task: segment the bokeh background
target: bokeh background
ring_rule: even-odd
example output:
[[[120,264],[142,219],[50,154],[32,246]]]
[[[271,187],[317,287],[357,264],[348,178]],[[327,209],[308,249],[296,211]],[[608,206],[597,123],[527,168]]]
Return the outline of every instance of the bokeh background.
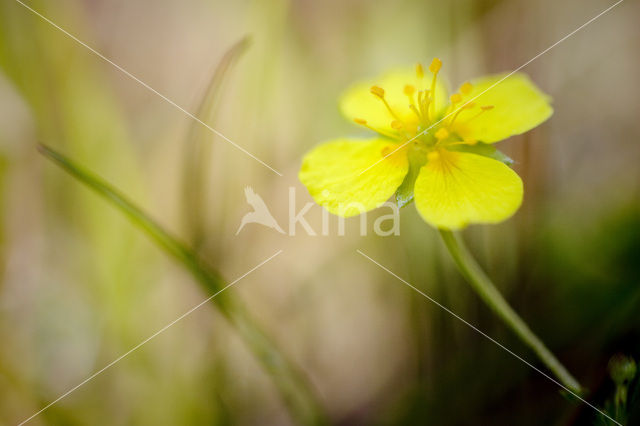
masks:
[[[31,0],[29,5],[189,111],[207,113],[200,118],[284,174],[280,178],[13,0],[2,0],[0,12],[0,425],[19,423],[207,297],[190,276],[114,208],[37,153],[36,142],[46,142],[112,183],[167,229],[191,245],[230,281],[281,249],[283,253],[228,290],[241,299],[280,348],[305,373],[330,421],[341,424],[533,424],[608,424],[587,406],[566,396],[552,383],[355,252],[362,250],[541,369],[533,354],[486,308],[456,272],[435,231],[421,221],[412,205],[401,211],[401,236],[360,236],[358,218],[347,220],[346,235],[308,236],[300,226],[292,237],[252,224],[235,236],[241,217],[250,210],[244,199],[244,186],[252,186],[284,227],[289,213],[289,187],[295,188],[298,212],[311,199],[296,177],[302,155],[320,141],[362,131],[340,117],[336,100],[347,85],[390,68],[443,58],[443,72],[454,87],[467,78],[516,68],[612,4],[607,0],[379,1],[57,0]],[[509,301],[589,391],[589,401],[611,411],[615,388],[606,367],[616,353],[640,359],[640,98],[639,93],[640,3],[627,0],[522,70],[554,98],[555,115],[538,129],[498,144],[513,160],[525,183],[525,202],[514,218],[497,226],[474,226],[463,232],[468,244]],[[30,424],[92,425],[289,424],[294,422],[272,382],[238,334],[213,305],[208,303],[32,420]],[[628,424],[640,424],[637,379],[629,385]],[[305,217],[319,233],[322,210],[314,205]],[[198,110],[212,81],[216,81],[215,103]],[[249,42],[226,63],[225,51],[248,36]],[[224,79],[213,79],[222,67]]]

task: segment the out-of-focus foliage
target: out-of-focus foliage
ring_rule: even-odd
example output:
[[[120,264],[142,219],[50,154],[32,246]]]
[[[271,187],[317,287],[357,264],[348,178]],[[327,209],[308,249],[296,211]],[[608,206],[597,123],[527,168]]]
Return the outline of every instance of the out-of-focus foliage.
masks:
[[[359,218],[347,219],[345,236],[337,235],[332,217],[330,236],[308,236],[299,225],[295,238],[252,224],[235,236],[241,218],[247,211],[243,188],[252,185],[281,224],[287,224],[289,186],[296,188],[296,211],[312,200],[295,178],[304,151],[336,135],[360,132],[340,117],[336,101],[346,86],[387,69],[442,57],[452,87],[471,77],[514,69],[607,7],[600,1],[361,1],[168,1],[36,0],[28,4],[189,111],[196,112],[216,67],[229,47],[249,35],[252,45],[230,70],[208,124],[284,174],[281,178],[213,134],[201,162],[185,163],[193,120],[13,1],[0,2],[0,359],[0,424],[17,424],[206,298],[187,275],[113,209],[35,153],[37,141],[50,144],[115,185],[174,234],[196,242],[203,256],[227,277],[236,278],[279,249],[284,254],[234,286],[233,291],[312,381],[331,420],[342,423],[427,424],[604,424],[595,411],[563,395],[553,384],[356,253],[359,248],[526,359],[535,359],[475,296],[457,274],[432,229],[425,225],[413,208],[401,209],[401,236],[359,236]],[[554,101],[554,116],[541,127],[497,146],[511,158],[526,187],[524,205],[512,219],[496,227],[472,227],[464,233],[473,251],[512,305],[589,390],[589,401],[631,424],[640,423],[638,376],[628,382],[626,406],[616,415],[616,386],[606,366],[617,353],[640,361],[640,192],[639,97],[634,89],[639,73],[637,3],[625,2],[523,69]],[[292,422],[272,383],[240,339],[212,306],[206,305],[32,420],[32,424],[286,424]],[[185,202],[185,164],[196,164],[204,185],[194,213]],[[322,227],[321,209],[314,205],[305,216],[316,232]]]

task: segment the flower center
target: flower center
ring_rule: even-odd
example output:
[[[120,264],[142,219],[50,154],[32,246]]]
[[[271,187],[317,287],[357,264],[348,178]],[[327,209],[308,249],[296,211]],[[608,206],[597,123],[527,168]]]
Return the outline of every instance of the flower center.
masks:
[[[400,111],[396,103],[394,107],[388,102],[385,89],[375,85],[370,88],[370,93],[383,104],[391,119],[388,127],[382,128],[376,128],[372,126],[364,119],[356,118],[355,122],[368,128],[385,137],[402,142],[410,141],[419,148],[428,152],[435,151],[454,145],[468,144],[472,145],[478,142],[473,140],[465,140],[456,133],[456,126],[463,125],[471,121],[493,109],[492,105],[477,106],[473,99],[464,101],[471,93],[473,89],[472,83],[466,82],[462,84],[458,92],[451,95],[447,106],[444,110],[436,107],[437,82],[438,74],[442,66],[442,61],[435,57],[429,67],[432,77],[430,82],[425,81],[425,74],[422,64],[416,64],[416,78],[417,84],[405,84],[402,90],[409,110]],[[460,117],[464,111],[470,112],[476,110],[475,114],[465,114]],[[442,104],[443,100],[437,99]]]

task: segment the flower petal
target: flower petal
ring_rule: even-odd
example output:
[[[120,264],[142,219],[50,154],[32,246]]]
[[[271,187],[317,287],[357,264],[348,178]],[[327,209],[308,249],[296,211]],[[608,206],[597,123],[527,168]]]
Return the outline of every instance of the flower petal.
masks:
[[[381,100],[370,92],[370,88],[375,85],[384,89],[386,99],[389,105],[405,124],[417,126],[418,120],[416,116],[409,107],[409,99],[404,93],[405,85],[411,85],[418,90],[429,89],[432,81],[432,74],[426,70],[422,79],[417,78],[414,68],[393,71],[375,79],[358,83],[350,87],[341,97],[340,106],[343,115],[350,120],[363,119],[371,126],[378,129],[390,130],[390,124],[394,118]],[[439,76],[436,87],[436,111],[440,115],[448,104],[448,97],[446,88]]]
[[[452,130],[464,139],[480,141],[487,143],[496,142],[527,131],[542,123],[552,115],[553,110],[550,104],[550,97],[539,90],[531,80],[524,74],[516,73],[501,81],[506,75],[491,76],[472,81],[473,87],[471,91],[463,97],[464,102],[474,98],[475,107],[461,112],[455,121]],[[493,106],[493,108],[478,115],[481,106]]]
[[[402,182],[408,170],[408,162],[405,148],[389,154],[400,146],[391,140],[383,139],[360,140],[356,139],[339,139],[318,146],[304,157],[299,176],[300,181],[305,185],[316,202],[326,208],[329,212],[345,217],[353,216],[378,207],[390,198]]]
[[[472,223],[497,223],[510,217],[522,203],[523,187],[520,177],[511,169],[501,162],[482,156],[468,153],[441,151],[439,158],[431,160],[422,168],[415,185],[415,203],[420,214],[425,221],[438,228],[457,229]]]

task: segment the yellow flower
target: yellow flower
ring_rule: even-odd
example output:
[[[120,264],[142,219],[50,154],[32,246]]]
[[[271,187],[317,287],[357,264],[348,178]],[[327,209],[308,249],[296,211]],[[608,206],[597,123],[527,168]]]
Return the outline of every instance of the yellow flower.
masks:
[[[343,95],[340,105],[344,116],[378,134],[372,139],[341,138],[318,146],[304,157],[299,177],[317,203],[332,213],[348,217],[379,207],[395,193],[398,204],[402,206],[414,200],[419,213],[426,222],[438,228],[457,229],[473,223],[497,223],[510,217],[522,203],[523,188],[521,179],[508,165],[511,161],[490,144],[527,131],[545,121],[553,113],[549,97],[543,93],[523,74],[489,76],[462,84],[457,92],[450,96],[438,76],[442,63],[435,58],[427,71],[420,64],[413,70],[400,70],[389,73],[374,81],[354,85]]]

